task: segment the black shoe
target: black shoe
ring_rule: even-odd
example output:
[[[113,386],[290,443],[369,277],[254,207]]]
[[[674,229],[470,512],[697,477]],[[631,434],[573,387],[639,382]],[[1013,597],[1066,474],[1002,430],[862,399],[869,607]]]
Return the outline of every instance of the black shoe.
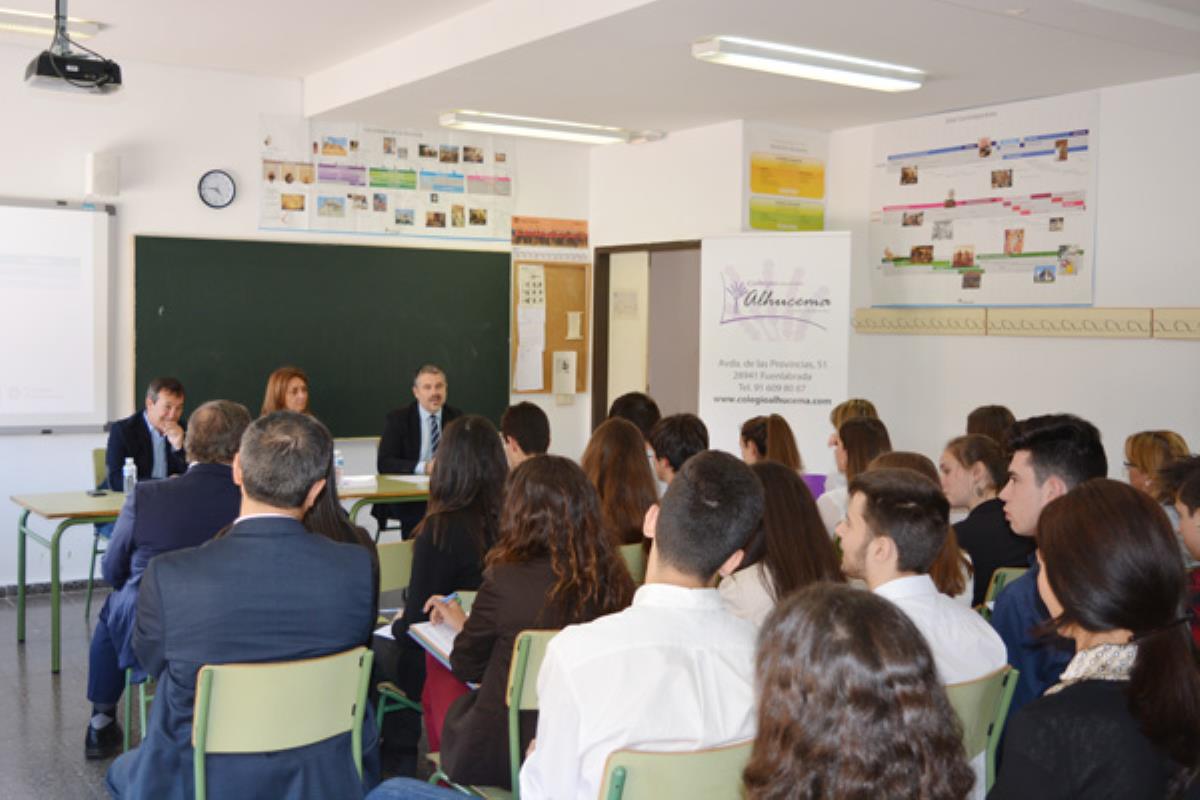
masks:
[[[98,729],[88,724],[85,740],[85,757],[90,760],[98,760],[111,758],[119,753],[123,745],[123,736],[121,728],[117,722],[113,721],[105,727]]]

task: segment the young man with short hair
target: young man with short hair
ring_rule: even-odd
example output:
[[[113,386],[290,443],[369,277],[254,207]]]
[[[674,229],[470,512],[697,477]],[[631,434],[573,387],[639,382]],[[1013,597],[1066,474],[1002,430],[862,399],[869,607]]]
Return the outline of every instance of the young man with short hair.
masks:
[[[537,737],[532,753],[521,771],[521,795],[525,800],[585,798],[591,800],[598,795],[605,760],[612,751],[626,747],[677,751],[705,748],[748,739],[754,735],[753,667],[756,633],[753,625],[726,612],[713,582],[717,574],[728,575],[740,565],[744,544],[761,519],[764,493],[756,477],[741,461],[725,453],[708,451],[689,459],[660,501],[646,513],[644,532],[652,540],[645,585],[638,589],[630,608],[583,625],[569,626],[551,641],[538,680],[540,708]]]
[[[1015,534],[1032,537],[1036,534],[1038,520],[1044,506],[1086,480],[1107,475],[1107,461],[1098,430],[1090,423],[1074,415],[1059,414],[1034,417],[1017,422],[1010,430],[1008,449],[1012,453],[1008,482],[998,496],[1005,503],[1005,514]],[[1039,628],[1049,619],[1049,613],[1039,595],[1037,585],[1039,568],[1035,556],[1031,557],[1031,571],[1006,586],[996,599],[991,622],[1004,641],[1008,654],[1008,663],[1021,672],[1010,706],[1010,715],[1054,685],[1073,656],[1073,646],[1064,638],[1043,636]]]
[[[682,466],[692,456],[709,448],[709,440],[707,428],[700,418],[690,413],[680,413],[663,418],[650,430],[649,443],[654,454],[653,460],[654,470],[658,480],[669,485]]]
[[[550,442],[550,428],[548,418],[544,411],[534,403],[525,401],[509,406],[503,414],[500,423],[500,431],[509,468],[514,469],[529,458],[547,453]]]

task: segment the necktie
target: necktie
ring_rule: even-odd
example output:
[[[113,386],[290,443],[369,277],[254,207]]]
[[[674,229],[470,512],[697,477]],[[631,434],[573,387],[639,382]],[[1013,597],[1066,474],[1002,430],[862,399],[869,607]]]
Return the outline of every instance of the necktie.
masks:
[[[440,439],[440,428],[437,415],[430,415],[430,458],[432,459],[436,454]]]

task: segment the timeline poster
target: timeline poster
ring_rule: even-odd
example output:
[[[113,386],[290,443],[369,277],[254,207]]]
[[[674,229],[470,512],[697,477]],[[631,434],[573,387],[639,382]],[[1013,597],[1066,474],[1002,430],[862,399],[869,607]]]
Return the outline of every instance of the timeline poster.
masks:
[[[1092,92],[951,113],[879,126],[874,135],[869,264],[873,305],[1075,305],[1092,303],[1094,278],[1098,94]]]
[[[744,193],[743,229],[748,230],[785,231],[819,231],[824,229],[825,195],[825,173],[829,135],[821,132],[748,122],[743,127],[743,145],[747,182]]]
[[[850,317],[850,269],[851,241],[849,232],[783,234],[751,234],[703,239],[701,250],[701,316],[698,413],[708,426],[712,448],[739,454],[739,427],[750,417],[780,413],[793,429],[807,471],[829,474],[834,471],[832,452],[827,448],[830,409],[847,396]]]

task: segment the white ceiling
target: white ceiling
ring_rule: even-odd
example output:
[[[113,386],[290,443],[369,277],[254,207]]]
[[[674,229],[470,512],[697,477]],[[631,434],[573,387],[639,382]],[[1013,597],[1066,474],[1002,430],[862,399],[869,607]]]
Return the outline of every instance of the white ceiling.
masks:
[[[339,4],[275,0],[186,2],[177,0],[73,0],[70,14],[98,19],[112,26],[88,44],[119,61],[145,61],[281,76],[335,76],[342,96],[319,116],[391,126],[435,127],[441,111],[469,108],[670,131],[737,118],[833,129],[1011,100],[1064,93],[1200,71],[1200,0],[843,0],[837,3],[802,0],[658,0],[641,4],[611,0],[555,0],[561,3],[630,8],[547,35],[534,24],[544,4],[530,0],[438,0],[424,3],[376,0]],[[689,55],[692,40],[717,33],[763,38],[918,67],[931,75],[924,89],[894,96],[700,63]],[[461,24],[463,44],[447,68],[429,75],[417,70],[410,79],[402,56],[380,77],[379,60],[362,62],[361,81],[354,80],[358,55],[399,42],[420,42],[435,23],[442,38]],[[470,17],[484,14],[507,14],[514,21],[501,47],[470,31]],[[52,9],[51,0],[0,0],[0,4],[35,10]],[[521,30],[522,14],[528,20],[529,38],[513,40],[512,29]]]

